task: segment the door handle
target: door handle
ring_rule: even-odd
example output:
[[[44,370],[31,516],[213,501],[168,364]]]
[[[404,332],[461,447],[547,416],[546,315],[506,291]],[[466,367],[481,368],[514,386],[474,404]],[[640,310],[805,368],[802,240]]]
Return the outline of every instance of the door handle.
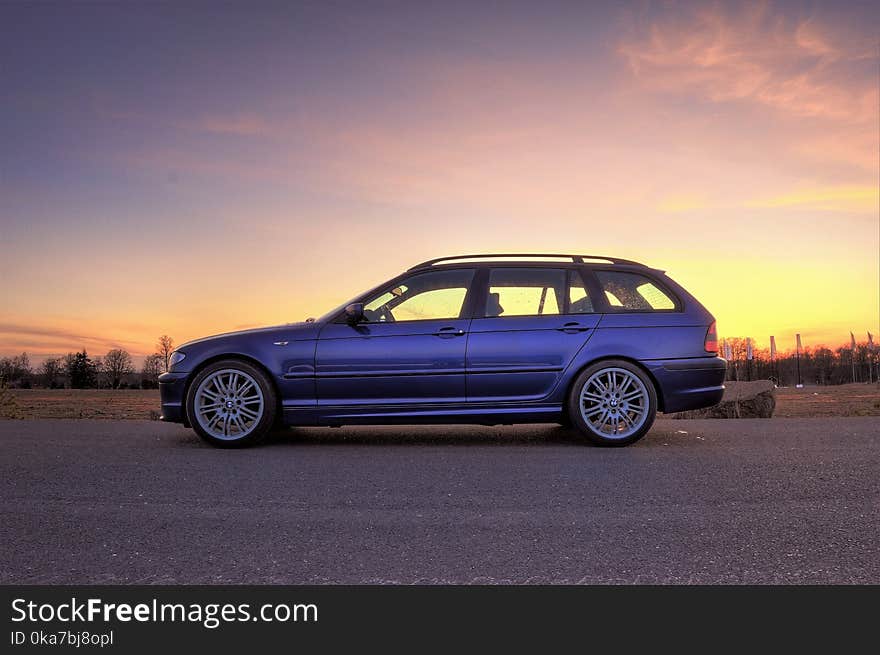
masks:
[[[555,328],[559,331],[567,333],[577,333],[586,331],[590,329],[589,327],[586,327],[577,322],[567,322],[561,328]]]
[[[440,328],[437,332],[433,333],[436,336],[446,338],[461,336],[465,334],[464,329],[457,329],[454,327],[443,327],[445,328]]]

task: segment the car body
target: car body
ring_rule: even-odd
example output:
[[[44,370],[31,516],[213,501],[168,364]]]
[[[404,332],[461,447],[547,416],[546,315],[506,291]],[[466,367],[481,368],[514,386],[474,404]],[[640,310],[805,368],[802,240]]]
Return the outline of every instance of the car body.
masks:
[[[714,318],[695,298],[661,271],[627,260],[591,255],[464,255],[433,260],[417,265],[316,320],[212,336],[184,344],[173,353],[171,370],[160,377],[162,420],[185,423],[216,446],[241,445],[259,440],[275,425],[302,426],[402,423],[460,423],[497,424],[554,422],[574,424],[593,442],[611,445],[631,443],[646,433],[657,411],[670,413],[716,405],[722,398],[726,361],[718,357]],[[597,428],[598,416],[608,420]]]

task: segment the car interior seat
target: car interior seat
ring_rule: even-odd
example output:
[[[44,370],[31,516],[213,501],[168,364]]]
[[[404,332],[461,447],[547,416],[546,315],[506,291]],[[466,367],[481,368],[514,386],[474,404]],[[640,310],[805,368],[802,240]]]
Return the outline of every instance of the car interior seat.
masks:
[[[504,309],[500,303],[500,293],[496,292],[492,293],[490,292],[487,299],[486,314],[487,317],[497,317],[504,313]]]

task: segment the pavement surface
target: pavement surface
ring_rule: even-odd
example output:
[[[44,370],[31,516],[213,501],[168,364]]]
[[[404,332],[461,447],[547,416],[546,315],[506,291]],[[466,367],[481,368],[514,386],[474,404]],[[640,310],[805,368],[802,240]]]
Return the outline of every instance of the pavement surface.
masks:
[[[581,444],[571,433],[553,426],[293,429],[258,448],[229,451],[205,446],[189,429],[157,422],[68,420],[0,421],[0,583],[23,583],[880,583],[880,417],[853,418],[659,421],[642,442],[625,449],[602,449]]]

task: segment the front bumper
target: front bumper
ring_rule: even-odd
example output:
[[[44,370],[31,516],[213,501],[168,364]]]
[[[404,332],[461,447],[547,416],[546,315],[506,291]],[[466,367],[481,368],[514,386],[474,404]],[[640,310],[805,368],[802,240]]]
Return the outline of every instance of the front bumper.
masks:
[[[161,420],[171,422],[188,424],[184,407],[187,373],[179,373],[169,372],[158,376],[159,384],[161,408]]]
[[[722,357],[699,357],[695,358],[668,360],[652,360],[643,362],[657,381],[661,396],[661,405],[663,413],[669,413],[699,409],[716,405],[722,400],[727,363]]]

